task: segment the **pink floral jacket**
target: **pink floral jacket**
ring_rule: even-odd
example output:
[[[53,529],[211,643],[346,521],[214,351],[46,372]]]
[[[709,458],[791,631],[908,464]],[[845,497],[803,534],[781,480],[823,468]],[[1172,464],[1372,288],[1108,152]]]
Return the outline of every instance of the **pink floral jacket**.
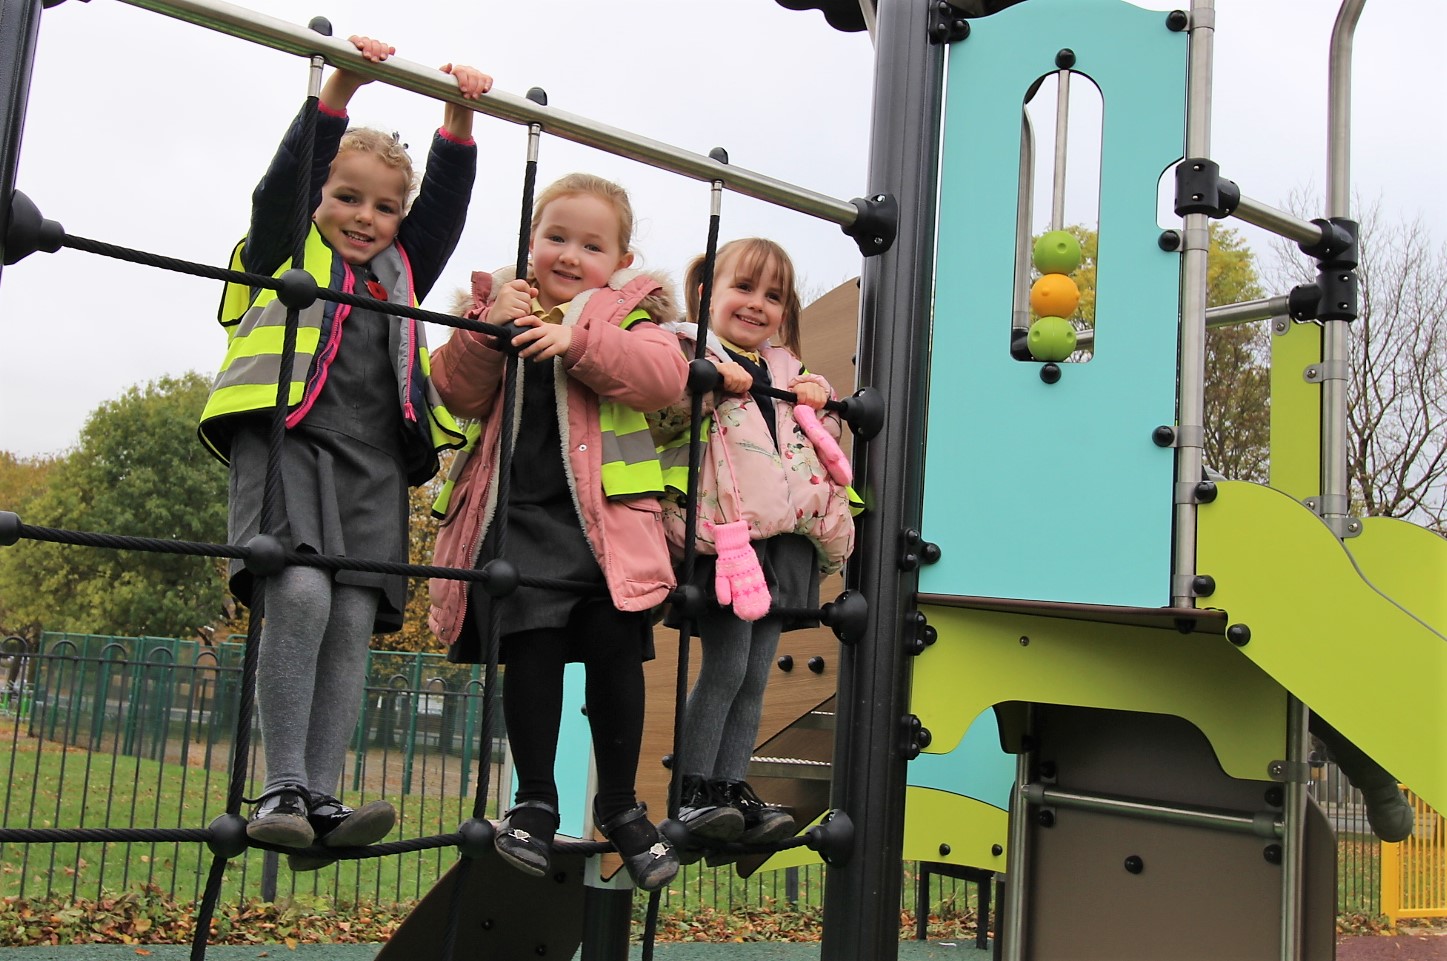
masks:
[[[675,584],[657,497],[608,500],[601,482],[600,396],[646,412],[675,403],[685,390],[687,369],[675,335],[641,321],[624,330],[619,324],[636,308],[645,309],[656,322],[670,322],[678,315],[674,299],[663,280],[627,269],[614,275],[606,286],[582,294],[570,304],[561,323],[575,327],[571,347],[555,362],[566,375],[566,404],[560,399],[558,418],[568,477],[587,540],[600,564],[615,607],[625,611],[647,610],[661,603]],[[432,355],[432,377],[438,391],[456,416],[483,419],[482,439],[461,470],[439,531],[434,564],[459,567],[473,567],[496,508],[496,476],[499,463],[504,355],[487,344],[487,336],[460,329]],[[436,635],[450,645],[460,636],[468,599],[465,582],[433,578],[429,622]],[[511,278],[511,269],[495,276],[474,272],[471,315],[485,317],[493,285]],[[513,418],[520,417],[522,396],[519,390]]]
[[[699,481],[697,550],[706,553],[717,553],[704,521],[720,524],[747,520],[752,540],[762,540],[785,532],[806,536],[817,548],[821,572],[835,573],[852,551],[855,533],[847,488],[833,482],[793,414],[793,405],[778,399],[774,404],[777,445],[753,396],[726,394],[713,407],[709,435]],[[808,371],[787,349],[765,345],[759,353],[774,386],[785,389],[809,380],[834,393],[825,379]],[[687,396],[648,418],[660,445],[686,432],[691,410],[691,398]],[[686,515],[677,493],[663,501],[664,523],[673,557],[681,558],[684,544]],[[693,357],[697,325],[682,322],[666,326],[676,333],[687,357]],[[836,439],[842,435],[842,424],[837,414],[820,411],[820,422]],[[727,360],[711,336],[710,360]]]

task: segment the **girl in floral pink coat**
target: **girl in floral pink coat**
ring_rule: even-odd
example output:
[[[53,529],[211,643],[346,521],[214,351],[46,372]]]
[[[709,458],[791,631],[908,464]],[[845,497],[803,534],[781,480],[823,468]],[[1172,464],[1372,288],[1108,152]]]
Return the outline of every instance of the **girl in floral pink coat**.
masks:
[[[712,411],[696,499],[698,516],[696,581],[710,601],[695,623],[703,647],[700,673],[688,700],[682,742],[680,818],[697,840],[763,843],[793,834],[795,823],[785,810],[763,803],[744,779],[759,725],[764,690],[781,633],[789,624],[775,610],[818,606],[819,574],[837,572],[852,549],[854,534],[846,465],[838,451],[840,418],[821,409],[833,394],[825,379],[806,370],[798,358],[800,303],[791,259],[776,243],[758,238],[731,241],[719,250],[711,301],[708,355],[721,373],[722,389],[705,403]],[[692,401],[688,397],[649,418],[660,442],[687,436]],[[675,560],[683,554],[687,516],[683,496],[664,500],[664,524]],[[698,317],[703,264],[701,257],[690,266],[685,282],[690,319]],[[696,323],[664,325],[678,334],[688,357],[695,355]],[[765,385],[795,392],[799,407],[755,389]],[[710,864],[727,863],[728,855],[713,855]]]

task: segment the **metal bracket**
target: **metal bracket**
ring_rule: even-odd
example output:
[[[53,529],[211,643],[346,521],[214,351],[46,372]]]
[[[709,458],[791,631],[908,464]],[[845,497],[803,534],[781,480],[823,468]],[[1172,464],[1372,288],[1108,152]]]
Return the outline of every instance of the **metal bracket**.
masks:
[[[1306,382],[1316,384],[1322,383],[1328,380],[1347,381],[1349,370],[1347,361],[1339,359],[1319,363],[1308,366],[1303,372],[1303,377]]]
[[[1267,765],[1267,774],[1271,780],[1286,783],[1309,783],[1311,779],[1311,765],[1306,761],[1292,762],[1285,760],[1274,760]]]

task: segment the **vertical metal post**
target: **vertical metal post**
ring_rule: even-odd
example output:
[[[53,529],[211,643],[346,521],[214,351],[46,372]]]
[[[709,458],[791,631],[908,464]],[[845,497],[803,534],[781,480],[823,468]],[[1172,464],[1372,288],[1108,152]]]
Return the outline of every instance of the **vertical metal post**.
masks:
[[[1307,796],[1307,783],[1298,773],[1309,752],[1308,713],[1306,706],[1293,695],[1287,698],[1287,740],[1288,778],[1285,784],[1285,799],[1283,811],[1283,835],[1281,936],[1280,955],[1282,961],[1301,961],[1303,940],[1304,833]]]
[[[998,917],[1001,925],[1000,937],[1003,961],[1020,961],[1025,957],[1026,907],[1026,891],[1029,881],[1029,820],[1028,803],[1022,788],[1032,780],[1031,760],[1034,738],[1034,706],[1026,707],[1026,720],[1017,759],[1010,811],[1007,858],[1006,888],[1001,899]]]
[[[14,191],[35,51],[42,8],[41,0],[0,0],[0,98],[0,164],[0,263],[3,263],[3,245],[9,222],[11,199]]]
[[[1057,91],[1052,198],[1051,230],[1061,230],[1064,225],[1064,214],[1067,160],[1070,83],[1070,69],[1062,69],[1057,72]]]
[[[901,639],[903,617],[912,607],[917,578],[889,561],[899,550],[901,532],[920,523],[924,416],[936,217],[937,170],[946,47],[928,43],[929,4],[918,0],[881,0],[877,9],[876,58],[869,179],[870,190],[892,194],[898,202],[900,230],[892,249],[864,262],[858,381],[877,388],[885,399],[885,426],[879,435],[857,449],[857,466],[871,510],[861,517],[856,554],[873,562],[849,567],[849,584],[869,600],[869,618],[861,641],[841,651],[832,805],[851,816],[856,835],[848,860],[828,868],[821,959],[825,961],[879,961],[897,957],[906,769],[898,738],[908,703],[909,670]]]
[[[1322,423],[1320,515],[1339,538],[1347,533],[1349,506],[1349,489],[1347,473],[1347,386],[1345,367],[1349,359],[1350,322],[1343,320],[1323,321],[1321,418]],[[1327,166],[1327,217],[1350,217],[1350,94],[1353,35],[1366,0],[1344,0],[1334,26],[1329,57],[1328,159]]]
[[[1030,326],[1029,283],[1031,260],[1031,240],[1033,217],[1033,187],[1035,163],[1035,139],[1029,112],[1022,110],[1022,118],[1017,217],[1014,301],[1012,307],[1012,329],[1027,332]]]
[[[1204,404],[1207,262],[1209,242],[1209,220],[1206,214],[1187,214],[1184,218],[1183,235],[1177,423],[1177,451],[1174,502],[1174,540],[1171,593],[1173,606],[1193,608],[1196,543],[1196,507],[1193,490],[1203,477]],[[1210,156],[1212,63],[1214,39],[1214,0],[1192,0],[1190,13],[1189,69],[1185,152],[1188,157]]]

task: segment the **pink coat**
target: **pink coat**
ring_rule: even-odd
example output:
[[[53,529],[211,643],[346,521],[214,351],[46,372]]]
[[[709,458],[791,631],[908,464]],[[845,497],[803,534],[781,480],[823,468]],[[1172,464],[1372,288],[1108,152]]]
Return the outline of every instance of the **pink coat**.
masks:
[[[774,400],[776,444],[752,395],[724,395],[713,409],[711,426],[699,480],[697,549],[706,554],[717,553],[703,521],[719,524],[747,520],[752,540],[763,540],[785,532],[806,536],[817,548],[822,573],[838,571],[853,549],[854,527],[847,489],[833,482],[795,418],[790,402]],[[774,386],[785,389],[808,380],[832,391],[825,378],[806,371],[800,361],[786,349],[765,344],[759,353]],[[691,400],[687,397],[649,417],[658,441],[683,432],[690,413]],[[681,557],[685,539],[686,512],[676,498],[664,501],[664,524],[674,558]],[[694,356],[695,324],[673,324],[688,357]],[[819,422],[837,440],[843,431],[838,414],[821,412]],[[709,353],[712,360],[728,360],[715,349]]]
[[[600,396],[644,412],[673,404],[685,391],[687,367],[674,335],[642,321],[625,330],[618,325],[638,306],[661,324],[677,317],[673,296],[659,279],[625,269],[610,279],[608,286],[584,293],[571,303],[562,322],[575,327],[570,349],[555,361],[567,375],[566,410],[559,409],[559,427],[568,455],[565,464],[586,538],[599,562],[616,608],[642,612],[660,604],[675,584],[657,498],[606,499],[601,482]],[[480,443],[463,466],[438,534],[434,564],[466,568],[474,566],[495,509],[501,418],[494,415],[502,397],[504,354],[487,345],[485,336],[460,329],[432,355],[432,380],[451,411],[459,417],[485,419]],[[429,624],[439,638],[451,645],[461,634],[468,596],[465,581],[432,579]],[[488,301],[494,278],[480,272],[473,275],[473,312]],[[522,397],[519,391],[514,417],[520,416]]]

